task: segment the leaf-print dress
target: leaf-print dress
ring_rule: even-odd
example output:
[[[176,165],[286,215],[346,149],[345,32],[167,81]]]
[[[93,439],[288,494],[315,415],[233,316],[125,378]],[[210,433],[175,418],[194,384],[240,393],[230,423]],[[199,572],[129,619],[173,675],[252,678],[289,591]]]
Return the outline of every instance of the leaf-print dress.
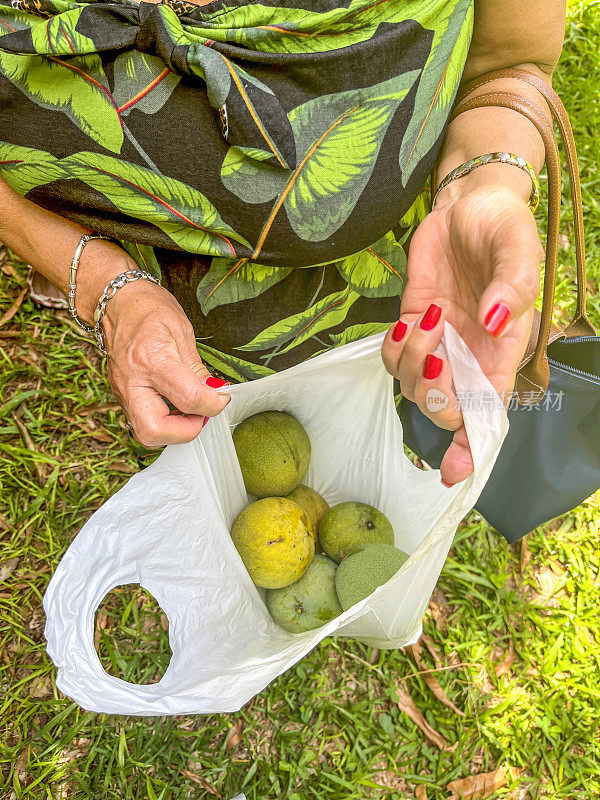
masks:
[[[439,148],[467,55],[472,29],[474,0],[218,0],[202,7],[178,0],[164,2],[40,0],[0,0],[0,175],[31,201],[97,231],[116,237],[140,265],[160,276],[194,323],[200,354],[209,367],[232,380],[254,379],[388,327],[398,316],[406,272],[406,253],[412,230],[428,209],[427,180]]]

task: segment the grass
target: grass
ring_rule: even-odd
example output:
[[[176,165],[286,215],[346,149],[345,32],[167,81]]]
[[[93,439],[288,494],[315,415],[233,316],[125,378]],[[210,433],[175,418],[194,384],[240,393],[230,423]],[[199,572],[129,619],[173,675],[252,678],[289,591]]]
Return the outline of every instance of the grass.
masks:
[[[78,334],[65,315],[38,310],[26,299],[13,318],[0,327],[0,495],[2,499],[0,575],[0,798],[124,798],[156,800],[221,797],[227,800],[242,791],[253,800],[352,800],[360,798],[439,800],[450,796],[450,781],[506,768],[506,780],[490,798],[590,800],[599,796],[600,626],[597,609],[600,580],[600,498],[598,493],[572,512],[537,530],[518,546],[508,546],[473,512],[462,522],[424,623],[430,646],[418,653],[419,663],[406,651],[378,652],[350,640],[328,639],[259,695],[238,714],[137,719],[87,713],[56,691],[53,668],[44,650],[41,598],[55,565],[83,522],[138,469],[96,352]],[[600,330],[600,198],[597,79],[600,69],[600,4],[571,5],[565,50],[554,82],[572,118],[579,150],[586,216],[592,319]],[[107,671],[130,680],[156,681],[170,659],[163,618],[152,597],[124,586],[106,598],[98,614],[97,645]],[[558,318],[566,319],[572,306],[567,283],[575,274],[571,223],[565,214]],[[9,260],[2,263],[0,317],[25,288],[23,268]],[[436,746],[399,706],[408,692],[421,716],[453,749]],[[464,717],[436,697],[433,679]]]

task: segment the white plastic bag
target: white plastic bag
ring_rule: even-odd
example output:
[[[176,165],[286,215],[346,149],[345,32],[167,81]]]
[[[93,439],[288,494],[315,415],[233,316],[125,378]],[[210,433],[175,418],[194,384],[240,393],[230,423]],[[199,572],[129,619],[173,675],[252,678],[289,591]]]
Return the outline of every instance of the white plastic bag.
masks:
[[[456,391],[485,392],[498,401],[463,411],[476,469],[471,477],[449,490],[441,484],[439,470],[419,471],[404,454],[401,423],[395,409],[392,378],[385,370],[380,355],[383,333],[342,346],[281,372],[256,381],[224,388],[233,398],[222,414],[210,421],[193,443],[167,447],[154,464],[133,477],[90,518],[69,548],[53,576],[44,599],[48,651],[58,669],[57,686],[86,709],[115,714],[160,715],[235,711],[330,634],[350,636],[380,648],[401,647],[418,637],[423,616],[460,520],[473,507],[490,473],[509,425],[500,401],[469,350],[447,321],[439,350],[449,358]],[[365,600],[318,630],[296,635],[283,630],[270,618],[261,591],[254,586],[228,534],[235,518],[248,502],[231,435],[232,427],[250,415],[269,409],[288,411],[305,426],[313,446],[306,482],[332,505],[347,500],[361,500],[383,510],[395,529],[396,545],[412,555],[396,576]],[[142,584],[156,599],[168,618],[172,660],[159,684],[134,685],[108,675],[101,666],[93,642],[95,612],[106,594],[119,584]]]

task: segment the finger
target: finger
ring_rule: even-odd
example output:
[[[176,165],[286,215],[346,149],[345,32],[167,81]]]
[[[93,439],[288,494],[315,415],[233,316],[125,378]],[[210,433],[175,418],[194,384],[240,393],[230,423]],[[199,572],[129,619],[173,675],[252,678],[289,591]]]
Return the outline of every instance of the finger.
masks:
[[[441,339],[443,329],[442,318],[442,310],[439,305],[432,303],[407,335],[402,354],[398,364],[398,378],[403,396],[414,400],[414,390],[422,365],[427,354],[435,350]]]
[[[494,260],[493,275],[492,279],[482,295],[478,307],[478,320],[492,337],[498,338],[510,327],[510,323],[530,311],[538,295],[540,286],[540,260],[544,254],[536,231],[530,231],[528,227],[521,224],[508,234]]]
[[[382,344],[381,355],[386,371],[397,378],[399,369],[399,363],[404,349],[404,345],[413,326],[414,322],[414,314],[411,319],[406,316],[402,316],[390,327],[385,336]]]
[[[442,483],[449,487],[460,481],[464,480],[473,472],[474,466],[466,430],[463,424],[456,432],[451,443],[443,456],[440,466]]]
[[[171,444],[177,444],[191,441],[197,437],[205,423],[206,417],[199,415],[184,415],[170,414],[168,406],[164,401],[152,388],[146,387],[131,389],[128,395],[126,413],[132,427],[135,438],[146,447],[153,448]]]
[[[414,387],[414,402],[416,402],[423,414],[433,421],[437,426],[449,430],[456,430],[463,425],[462,413],[452,386],[452,378],[450,366],[446,360],[437,354],[427,354]]]
[[[231,398],[228,394],[217,393],[214,388],[207,385],[207,381],[212,377],[206,369],[196,371],[182,363],[175,360],[169,362],[168,367],[157,370],[152,376],[152,385],[159,393],[167,398],[181,411],[185,414],[195,414],[212,417],[220,413]],[[212,382],[218,382],[217,378]]]

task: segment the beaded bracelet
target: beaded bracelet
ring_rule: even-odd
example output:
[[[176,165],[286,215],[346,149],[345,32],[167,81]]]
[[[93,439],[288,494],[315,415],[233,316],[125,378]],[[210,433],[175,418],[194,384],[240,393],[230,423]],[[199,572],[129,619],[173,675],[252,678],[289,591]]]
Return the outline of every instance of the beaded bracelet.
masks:
[[[512,153],[500,152],[495,152],[479,156],[465,162],[454,169],[441,181],[434,195],[431,206],[432,211],[435,206],[436,201],[440,191],[452,181],[467,174],[476,168],[488,163],[507,163],[518,167],[527,173],[532,181],[532,190],[528,204],[533,213],[538,208],[540,193],[538,179],[531,165],[523,158]]]
[[[86,333],[91,334],[95,331],[85,323],[79,318],[76,308],[75,300],[76,290],[76,276],[83,250],[88,241],[95,239],[100,239],[112,241],[112,238],[99,234],[93,234],[84,234],[80,239],[76,248],[70,265],[68,303],[68,308],[71,316],[75,321]]]

